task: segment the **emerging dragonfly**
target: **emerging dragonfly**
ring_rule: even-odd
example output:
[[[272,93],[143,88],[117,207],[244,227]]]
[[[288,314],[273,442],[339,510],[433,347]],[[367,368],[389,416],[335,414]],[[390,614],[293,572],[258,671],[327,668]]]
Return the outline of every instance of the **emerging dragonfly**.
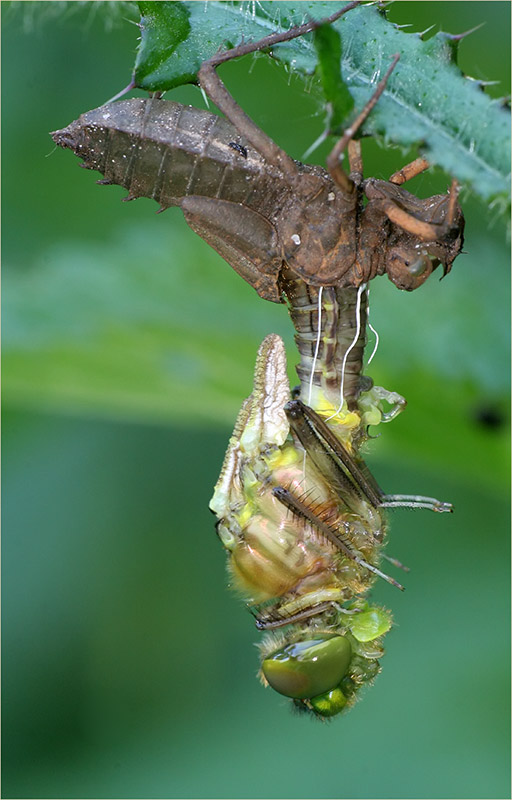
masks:
[[[369,425],[391,419],[406,405],[403,397],[376,386],[360,374],[365,337],[367,298],[366,288],[314,290],[295,277],[285,283],[302,359],[297,369],[302,383],[293,400],[290,394],[283,341],[273,333],[262,342],[257,358],[253,392],[241,408],[210,506],[218,517],[217,532],[229,555],[228,563],[233,585],[243,593],[260,629],[267,632],[261,646],[261,680],[292,700],[298,709],[327,719],[352,706],[360,689],[377,675],[383,650],[382,637],[392,626],[389,612],[370,603],[366,596],[377,576],[403,590],[403,586],[380,570],[386,531],[385,507],[425,508],[440,512],[452,511],[450,505],[424,496],[384,495],[358,453]],[[349,354],[356,354],[348,370]]]
[[[179,204],[190,227],[206,240],[265,300],[288,302],[301,358],[298,368],[300,391],[292,398],[288,385],[283,344],[275,334],[265,338],[258,355],[254,389],[239,415],[210,507],[220,519],[216,530],[228,552],[233,582],[243,592],[261,630],[266,631],[262,647],[261,678],[294,702],[297,708],[327,719],[353,704],[360,688],[378,674],[383,636],[391,626],[390,613],[369,603],[368,592],[377,577],[404,588],[380,569],[386,529],[385,507],[419,507],[444,512],[452,507],[431,498],[383,494],[359,455],[368,426],[393,418],[405,404],[403,398],[376,386],[361,374],[366,335],[367,283],[383,273],[400,289],[414,291],[440,264],[447,273],[462,246],[464,220],[457,201],[458,187],[454,180],[448,194],[419,200],[402,188],[402,184],[429,167],[420,157],[387,180],[363,179],[360,145],[353,138],[380,98],[399,58],[396,54],[369,101],[333,148],[325,170],[294,161],[245,115],[217,76],[216,67],[229,60],[306,34],[321,24],[331,23],[358,5],[356,0],[322,21],[311,22],[220,53],[203,63],[198,76],[200,85],[227,118],[227,122],[210,113],[158,99],[121,101],[95,109],[52,136],[59,145],[73,149],[84,161],[83,166],[103,172],[105,184],[121,184],[129,190],[128,200],[144,196],[156,199],[163,208]],[[348,150],[349,174],[342,168],[339,157]]]

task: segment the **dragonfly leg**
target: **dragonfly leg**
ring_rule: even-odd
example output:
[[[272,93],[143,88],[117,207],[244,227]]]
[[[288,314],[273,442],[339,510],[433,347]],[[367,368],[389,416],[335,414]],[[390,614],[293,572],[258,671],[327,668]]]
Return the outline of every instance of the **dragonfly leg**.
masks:
[[[257,613],[252,612],[255,619],[256,627],[260,630],[273,630],[291,624],[295,624],[325,612],[331,607],[333,601],[329,600],[324,602],[314,604],[295,613],[291,613],[291,610],[284,605],[277,604],[269,609]],[[310,602],[306,596],[306,598]]]
[[[389,78],[401,55],[397,54],[393,58],[391,64],[382,80],[379,83],[374,93],[350,127],[345,130],[342,136],[336,144],[327,158],[327,165],[330,175],[341,190],[347,193],[353,192],[355,187],[355,183],[346,173],[341,166],[339,159],[344,150],[365,121],[376,104],[384,91]]]
[[[334,530],[333,527],[316,515],[308,503],[298,498],[288,490],[282,487],[277,487],[273,489],[273,495],[296,516],[307,521],[318,534],[335,545],[336,548],[348,558],[352,560],[359,565],[403,591],[404,587],[392,578],[377,568],[360,557],[351,546],[347,545],[338,529]]]
[[[453,512],[453,505],[449,503],[440,501],[434,498],[416,495],[389,494],[382,497],[381,507],[394,508],[425,509],[440,513]]]
[[[448,207],[444,221],[440,223],[432,223],[426,222],[407,212],[390,199],[384,200],[379,204],[390,221],[396,224],[405,231],[417,237],[422,241],[427,242],[433,242],[441,240],[445,237],[456,223],[455,222],[457,211],[457,201],[459,190],[459,186],[457,180],[452,180],[449,195]]]
[[[319,436],[317,432],[304,413],[303,409],[307,408],[298,400],[293,400],[285,405],[285,412],[291,428],[299,440],[308,456],[340,497],[343,497],[345,504],[351,508],[360,501],[363,494],[361,488],[357,485],[339,462],[332,455]]]
[[[367,501],[375,507],[380,506],[382,493],[366,466],[361,462],[356,462],[332,431],[324,420],[312,409],[298,400],[291,400],[285,407],[285,412],[291,428],[297,436],[314,462],[321,471],[327,469],[329,459],[332,465],[337,465],[337,475],[344,474],[344,481],[351,490],[352,494],[358,497],[364,496]],[[333,466],[326,476],[332,478]]]
[[[382,557],[394,566],[406,572],[410,572],[410,568],[405,565],[397,559],[388,555],[384,553],[382,553]]]
[[[312,20],[302,26],[295,26],[286,31],[269,35],[256,42],[241,44],[229,50],[218,53],[203,63],[198,74],[199,83],[209,97],[237,129],[268,162],[276,166],[291,179],[298,174],[296,163],[265,133],[255,124],[236,102],[216,73],[216,68],[221,64],[238,57],[272,47],[279,43],[289,41],[314,30],[324,24],[330,24],[347,12],[359,5],[360,0],[355,0],[325,19],[319,20]]]
[[[357,140],[351,140],[348,144],[348,157],[350,173],[350,179],[356,184],[360,184],[363,179],[363,164],[361,150],[361,143]]]
[[[401,185],[409,180],[410,180],[429,168],[430,164],[426,159],[419,157],[391,175],[388,181],[397,185]]]

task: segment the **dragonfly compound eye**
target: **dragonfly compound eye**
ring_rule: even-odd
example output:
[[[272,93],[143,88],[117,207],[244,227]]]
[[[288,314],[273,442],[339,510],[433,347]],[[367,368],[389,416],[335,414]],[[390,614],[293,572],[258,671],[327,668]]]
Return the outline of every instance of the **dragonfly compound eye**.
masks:
[[[412,291],[423,283],[429,276],[432,273],[433,265],[429,257],[426,253],[420,253],[409,247],[403,247],[397,246],[390,249],[387,261],[387,273],[390,280],[400,289],[408,291]]]
[[[310,699],[311,706],[318,716],[327,717],[331,717],[341,712],[347,703],[347,698],[339,686],[329,691]]]
[[[323,696],[333,692],[348,671],[352,655],[352,648],[347,638],[339,635],[324,635],[321,637],[297,642],[285,646],[272,654],[263,661],[262,672],[271,687],[281,694],[294,699],[308,699],[315,698],[323,702],[326,708],[330,705],[341,705],[342,699],[337,697],[330,700]],[[341,710],[342,705],[334,713]]]

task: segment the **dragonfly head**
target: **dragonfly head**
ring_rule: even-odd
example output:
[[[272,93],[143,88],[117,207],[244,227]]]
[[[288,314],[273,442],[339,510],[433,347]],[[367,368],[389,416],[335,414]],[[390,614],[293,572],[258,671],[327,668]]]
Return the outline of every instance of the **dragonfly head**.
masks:
[[[268,631],[260,645],[261,661],[260,677],[263,683],[293,701],[294,710],[311,715],[322,720],[331,718],[347,710],[354,704],[361,689],[372,683],[380,669],[379,659],[384,653],[382,637],[391,628],[391,616],[384,609],[368,605],[364,600],[356,600],[350,609],[338,610],[337,620],[332,611],[326,612],[325,627],[317,619],[304,627],[293,625],[279,631]]]
[[[352,658],[352,645],[346,636],[334,634],[318,634],[317,638],[312,638],[287,644],[269,655],[263,661],[261,669],[266,682],[276,691],[294,700],[297,707],[301,710],[308,710],[321,717],[331,717],[342,711],[348,701],[340,684],[348,672]]]
[[[407,244],[398,243],[387,250],[386,269],[389,278],[400,290],[411,291],[423,284],[439,264],[439,260],[430,258],[426,248]]]
[[[379,273],[385,272],[393,283],[401,290],[412,291],[424,283],[436,267],[442,264],[444,276],[450,271],[454,260],[461,251],[463,243],[464,218],[457,200],[458,188],[454,181],[449,193],[421,199],[416,197],[401,186],[390,182],[371,178],[364,181],[364,188],[368,201],[364,211],[363,222],[367,229],[366,236],[368,241],[373,241],[376,247],[382,239],[382,226],[390,223],[386,249],[382,256]]]

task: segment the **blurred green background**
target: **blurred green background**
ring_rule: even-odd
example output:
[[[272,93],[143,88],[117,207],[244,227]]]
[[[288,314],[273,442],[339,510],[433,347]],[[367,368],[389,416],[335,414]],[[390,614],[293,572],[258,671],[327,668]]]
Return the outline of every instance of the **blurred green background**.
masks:
[[[467,222],[466,252],[443,283],[434,279],[413,295],[400,294],[385,278],[372,284],[372,320],[382,339],[370,372],[377,382],[408,397],[409,408],[373,442],[367,459],[386,491],[423,493],[454,502],[457,512],[449,518],[402,512],[393,515],[390,553],[412,567],[403,596],[388,585],[377,586],[374,597],[393,611],[396,623],[377,683],[351,713],[327,726],[291,715],[285,700],[257,684],[256,634],[250,616],[226,587],[224,557],[207,507],[238,407],[251,388],[254,358],[261,339],[272,330],[285,336],[292,370],[296,358],[286,309],[265,303],[186,226],[177,208],[157,216],[152,202],[119,203],[123,190],[96,186],[97,173],[80,171],[72,153],[55,150],[48,134],[111,97],[129,81],[137,37],[133,11],[109,3],[3,3],[3,277],[4,275],[3,797],[137,797],[500,798],[509,796],[509,250],[504,221],[471,197],[462,196]],[[248,113],[297,159],[322,130],[323,114],[318,94],[263,58],[224,66],[226,82]],[[510,9],[508,2],[394,2],[390,19],[420,31],[433,24],[455,33],[486,23],[460,45],[460,66],[473,77],[502,82],[487,89],[495,98],[508,93]],[[363,142],[366,174],[384,178],[414,155]],[[410,189],[423,196],[445,190],[449,178],[436,170],[415,180]],[[167,97],[205,107],[198,89],[188,86]],[[323,164],[327,145],[308,159]]]

